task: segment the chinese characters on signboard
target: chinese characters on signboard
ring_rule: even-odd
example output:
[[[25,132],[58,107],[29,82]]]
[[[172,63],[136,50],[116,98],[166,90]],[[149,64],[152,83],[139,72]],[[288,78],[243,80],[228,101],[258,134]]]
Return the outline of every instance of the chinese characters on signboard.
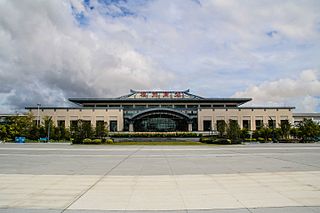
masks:
[[[162,92],[139,92],[138,95],[142,98],[185,98],[185,94],[182,92],[171,92],[166,91]]]

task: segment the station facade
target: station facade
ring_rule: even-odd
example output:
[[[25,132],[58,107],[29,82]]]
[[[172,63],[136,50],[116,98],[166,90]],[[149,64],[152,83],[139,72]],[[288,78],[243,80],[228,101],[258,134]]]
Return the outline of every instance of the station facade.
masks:
[[[177,91],[144,91],[130,90],[130,94],[115,98],[69,98],[69,101],[75,105],[72,107],[52,107],[34,106],[26,107],[34,116],[35,120],[41,122],[45,116],[50,116],[56,126],[64,125],[67,129],[75,124],[79,119],[85,122],[89,122],[95,127],[100,121],[105,124],[109,131],[120,132],[164,132],[187,131],[215,131],[218,123],[223,121],[236,120],[241,128],[245,128],[249,130],[255,130],[260,128],[264,125],[271,127],[277,128],[281,122],[288,122],[293,123],[293,111],[294,107],[243,107],[242,105],[252,100],[251,98],[206,98],[191,94],[189,90]]]

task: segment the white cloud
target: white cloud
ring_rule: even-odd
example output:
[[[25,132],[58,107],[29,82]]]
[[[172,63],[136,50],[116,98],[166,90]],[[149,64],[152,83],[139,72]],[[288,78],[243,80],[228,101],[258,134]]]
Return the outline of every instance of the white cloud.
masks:
[[[313,86],[318,79],[313,72],[300,75],[299,70],[311,69],[320,70],[320,4],[318,0],[311,0],[306,2],[286,0],[281,2],[274,0],[263,1],[211,0],[189,1],[185,0],[123,1],[113,1],[109,4],[103,4],[99,1],[91,0],[90,9],[80,0],[43,1],[39,0],[0,0],[0,97],[5,108],[21,108],[29,104],[41,103],[62,105],[65,99],[71,96],[91,96],[110,97],[127,93],[129,88],[140,89],[158,88],[165,89],[184,89],[189,88],[200,95],[225,97],[230,96],[237,91],[256,90],[265,93],[259,89],[269,81],[278,84],[284,84],[296,91],[291,93],[279,86],[265,95],[272,94],[270,101],[256,96],[264,101],[278,103],[286,102],[298,105],[296,96],[318,100],[316,92],[306,94],[296,89],[296,81],[303,79]],[[79,26],[73,14],[78,12],[78,19],[84,18],[85,26]],[[278,96],[278,91],[288,95],[288,99]],[[124,15],[123,7],[129,15]],[[70,5],[75,6],[73,11]]]
[[[57,105],[64,104],[65,98],[72,96],[93,96],[106,97],[126,94],[130,88],[147,88],[160,87],[169,83],[174,76],[158,68],[156,63],[151,59],[139,53],[125,37],[132,36],[129,27],[119,24],[114,24],[114,26],[105,19],[97,14],[95,19],[90,20],[91,24],[87,27],[80,27],[72,15],[70,1],[47,1],[33,0],[27,1],[12,0],[0,2],[0,95],[3,108],[7,109],[22,108],[26,105],[41,103],[48,105]]]
[[[296,111],[311,112],[315,112],[320,105],[320,81],[319,72],[315,70],[304,70],[295,78],[289,78],[281,79],[274,81],[266,81],[259,85],[254,85],[249,87],[243,91],[237,92],[232,97],[252,97],[253,99],[251,105],[268,105],[289,106],[287,105],[296,106]]]

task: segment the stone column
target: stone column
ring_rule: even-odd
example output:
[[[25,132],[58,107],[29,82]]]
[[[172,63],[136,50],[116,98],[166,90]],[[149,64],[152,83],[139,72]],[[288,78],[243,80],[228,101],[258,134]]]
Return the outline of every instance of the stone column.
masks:
[[[134,131],[133,122],[130,122],[129,125],[129,132],[133,132]]]
[[[190,121],[188,124],[188,131],[191,132],[192,130],[192,123]]]

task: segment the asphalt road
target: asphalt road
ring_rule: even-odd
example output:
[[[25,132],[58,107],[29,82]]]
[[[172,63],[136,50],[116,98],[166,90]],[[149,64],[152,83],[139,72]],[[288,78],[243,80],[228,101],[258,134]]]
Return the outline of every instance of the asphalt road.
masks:
[[[61,144],[0,144],[0,212],[150,212],[281,212],[320,212],[320,144],[265,144],[226,146],[88,146]]]

